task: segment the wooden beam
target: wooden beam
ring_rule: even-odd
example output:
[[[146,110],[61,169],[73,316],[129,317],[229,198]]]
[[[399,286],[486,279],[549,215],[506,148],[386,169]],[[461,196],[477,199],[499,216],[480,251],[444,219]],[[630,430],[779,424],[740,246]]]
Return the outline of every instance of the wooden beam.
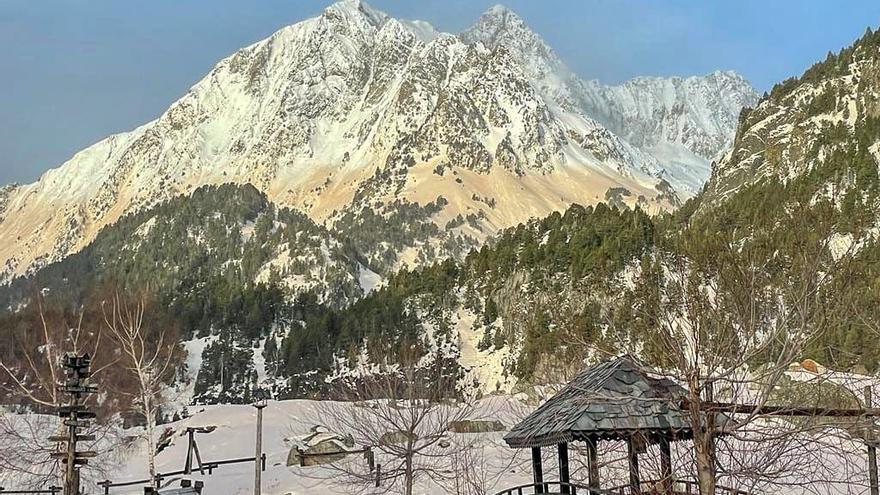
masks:
[[[640,477],[638,461],[638,454],[632,437],[627,439],[628,455],[629,468],[630,486],[630,493],[633,495],[641,495]]]
[[[184,468],[184,474],[189,475],[192,471],[192,459],[194,440],[194,430],[190,428],[187,428],[188,440],[187,454],[186,456]]]
[[[880,485],[878,485],[877,456],[873,429],[874,425],[873,418],[868,418],[868,423],[866,431],[866,436],[868,456],[868,464],[870,491],[870,495],[880,495]],[[871,386],[864,387],[864,394],[865,406],[869,409],[872,405],[872,391]]]
[[[669,438],[661,437],[659,443],[661,471],[661,481],[665,493],[669,495],[673,494],[673,478],[671,458],[671,450]]]
[[[597,444],[598,440],[592,439],[588,439],[586,443],[588,455],[589,470],[588,474],[589,478],[589,488],[598,490],[600,487],[600,482],[598,466],[598,453]]]
[[[560,490],[562,494],[570,494],[570,488],[568,484],[570,481],[569,462],[568,451],[568,444],[563,442],[557,445],[559,470],[559,479],[562,484]]]
[[[833,417],[880,417],[880,409],[874,408],[857,409],[853,408],[827,408],[792,406],[780,406],[743,404],[703,401],[700,405],[701,410],[717,412],[747,414],[755,414],[785,416],[803,416],[816,417],[820,416]],[[688,401],[683,401],[681,405],[683,409],[687,409]]]
[[[544,494],[543,483],[543,475],[541,451],[541,447],[532,447],[531,450],[532,459],[533,477],[534,484],[536,488],[535,493]]]

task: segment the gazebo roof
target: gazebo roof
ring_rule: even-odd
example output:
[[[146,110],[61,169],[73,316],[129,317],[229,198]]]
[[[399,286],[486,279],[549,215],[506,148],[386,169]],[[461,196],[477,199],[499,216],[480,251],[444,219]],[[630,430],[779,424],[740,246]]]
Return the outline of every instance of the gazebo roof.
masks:
[[[679,409],[678,405],[686,396],[687,390],[668,379],[651,376],[650,370],[629,356],[623,356],[583,370],[558,393],[515,426],[504,438],[508,445],[515,448],[538,447],[579,440],[618,440],[640,435],[648,442],[655,442],[658,438],[683,439],[692,437],[688,411]],[[729,419],[718,414],[717,422],[723,425]]]

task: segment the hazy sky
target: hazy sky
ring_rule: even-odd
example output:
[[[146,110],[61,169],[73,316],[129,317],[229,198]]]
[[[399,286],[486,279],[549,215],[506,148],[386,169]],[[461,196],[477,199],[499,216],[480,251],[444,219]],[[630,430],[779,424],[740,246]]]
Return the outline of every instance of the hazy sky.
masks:
[[[32,181],[48,168],[55,167],[79,150],[112,133],[128,130],[157,117],[220,59],[240,47],[262,39],[279,28],[319,13],[329,2],[308,0],[159,0],[141,1],[97,0],[0,0],[0,183]],[[694,75],[717,69],[733,69],[743,74],[760,90],[767,90],[774,82],[799,73],[830,50],[838,50],[862,34],[867,26],[880,25],[880,0],[728,0],[722,1],[644,0],[507,0],[504,4],[522,16],[577,74],[607,82],[618,82],[637,75]],[[395,17],[427,20],[443,31],[457,32],[467,27],[496,0],[372,0],[369,4]]]

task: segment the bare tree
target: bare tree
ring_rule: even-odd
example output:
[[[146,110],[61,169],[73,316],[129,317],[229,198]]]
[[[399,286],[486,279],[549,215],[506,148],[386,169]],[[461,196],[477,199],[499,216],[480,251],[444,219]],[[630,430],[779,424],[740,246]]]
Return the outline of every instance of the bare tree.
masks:
[[[717,436],[723,431],[710,404],[718,399],[761,406],[768,404],[791,363],[800,359],[805,348],[825,331],[843,284],[847,284],[847,267],[860,243],[857,237],[844,250],[834,250],[832,244],[836,231],[826,211],[795,208],[783,222],[801,235],[780,240],[775,231],[753,228],[748,232],[686,232],[669,248],[659,248],[651,262],[644,264],[640,280],[636,282],[633,311],[646,339],[640,354],[647,355],[667,374],[687,387],[686,407],[693,430],[694,461],[701,495],[715,495],[717,476]],[[784,435],[778,428],[751,446],[773,456],[734,456],[742,472],[760,476],[763,483],[783,475],[767,470],[790,452],[795,435],[803,433],[802,428],[790,421]],[[741,443],[753,439],[760,414],[740,415],[723,430]],[[749,458],[762,465],[742,465]],[[775,451],[770,439],[776,440]]]
[[[20,486],[37,487],[55,481],[60,471],[59,462],[49,455],[58,450],[60,445],[48,443],[48,436],[61,434],[63,427],[54,411],[64,400],[57,386],[64,378],[62,360],[66,353],[100,355],[105,345],[100,330],[84,325],[86,310],[72,312],[58,306],[46,307],[42,297],[36,296],[33,304],[5,320],[5,337],[13,343],[0,351],[0,453],[0,472],[14,476]],[[93,377],[98,381],[113,362],[102,356],[93,361]],[[108,431],[105,425],[97,425],[92,432],[104,442]]]
[[[147,466],[152,486],[156,489],[156,437],[155,433],[158,416],[164,403],[163,391],[169,379],[173,377],[175,366],[180,357],[179,347],[173,325],[165,325],[160,321],[148,321],[149,302],[147,296],[141,296],[135,299],[126,299],[117,293],[111,300],[102,305],[104,321],[109,337],[114,341],[119,353],[118,362],[122,369],[134,379],[135,386],[130,390],[122,390],[119,392],[131,398],[130,405],[132,412],[140,416],[144,423],[143,439],[146,443],[147,455]]]
[[[452,428],[476,417],[472,401],[462,398],[456,389],[457,375],[446,371],[440,361],[422,366],[414,354],[405,352],[400,364],[383,366],[370,372],[361,372],[335,380],[332,397],[342,402],[324,401],[317,403],[314,416],[310,420],[338,434],[352,438],[357,445],[371,448],[381,468],[371,471],[365,462],[342,461],[329,465],[330,479],[340,488],[359,493],[401,493],[411,495],[418,480],[429,479],[442,485],[454,477],[454,458],[472,446],[465,440],[451,441],[449,433]]]
[[[529,461],[525,457],[522,450],[515,451],[509,455],[501,456],[493,455],[492,448],[500,450],[501,446],[497,438],[490,435],[482,435],[478,437],[465,440],[463,448],[454,448],[449,457],[450,469],[453,476],[442,484],[448,492],[457,495],[485,495],[497,492],[499,486],[508,475],[513,468],[518,470],[527,465]]]

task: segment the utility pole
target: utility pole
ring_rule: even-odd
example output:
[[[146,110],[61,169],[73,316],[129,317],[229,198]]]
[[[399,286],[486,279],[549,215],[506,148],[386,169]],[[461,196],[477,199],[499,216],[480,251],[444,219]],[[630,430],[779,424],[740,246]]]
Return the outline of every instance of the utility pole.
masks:
[[[82,495],[80,487],[80,466],[88,464],[88,459],[94,457],[98,454],[93,451],[77,451],[77,441],[95,441],[95,435],[81,435],[79,430],[87,428],[91,425],[90,421],[96,417],[95,412],[89,411],[85,404],[85,395],[97,392],[96,386],[88,384],[90,376],[90,356],[87,354],[80,356],[70,353],[64,357],[65,377],[65,382],[58,385],[59,389],[70,397],[68,404],[63,405],[58,408],[58,415],[64,419],[63,423],[67,430],[67,435],[54,436],[48,437],[52,443],[67,443],[64,451],[51,453],[51,457],[64,463],[64,480],[63,495]]]
[[[261,495],[262,453],[262,433],[263,409],[267,406],[266,393],[261,389],[255,390],[255,402],[253,405],[257,410],[256,438],[255,447],[254,465],[255,469],[255,480],[254,495]]]

